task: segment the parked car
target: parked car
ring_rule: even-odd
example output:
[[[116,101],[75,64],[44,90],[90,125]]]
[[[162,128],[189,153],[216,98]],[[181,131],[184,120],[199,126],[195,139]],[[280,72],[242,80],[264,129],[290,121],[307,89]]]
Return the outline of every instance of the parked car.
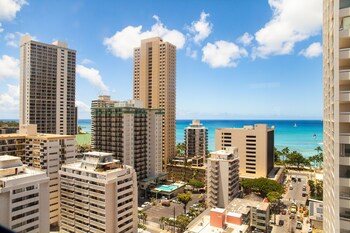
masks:
[[[313,231],[314,230],[310,227],[308,230],[308,233],[312,233]]]
[[[302,189],[302,191],[306,191],[306,186],[304,185]]]
[[[287,212],[286,209],[283,209],[281,212],[282,215],[286,215]]]
[[[298,178],[298,182],[301,182],[301,178]]]
[[[289,190],[293,190],[293,186],[291,184],[289,187]]]
[[[302,197],[307,197],[308,196],[307,193],[302,193]]]
[[[170,201],[164,200],[166,201],[162,201],[161,204],[164,206],[170,206]]]
[[[279,226],[283,226],[284,225],[284,221],[283,220],[279,220]]]
[[[302,227],[302,223],[299,221],[297,221],[296,224],[296,229],[300,229],[301,231]]]

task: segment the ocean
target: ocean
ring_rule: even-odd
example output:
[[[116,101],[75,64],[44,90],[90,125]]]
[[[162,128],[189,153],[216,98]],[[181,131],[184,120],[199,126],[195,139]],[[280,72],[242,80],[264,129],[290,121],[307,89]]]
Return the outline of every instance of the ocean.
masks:
[[[252,125],[260,123],[275,127],[275,147],[280,150],[287,146],[291,150],[295,150],[301,153],[306,157],[310,157],[316,153],[314,149],[318,146],[323,147],[323,122],[320,120],[201,120],[201,123],[208,128],[208,151],[215,151],[215,128],[240,128],[246,125]],[[176,143],[180,143],[184,142],[184,130],[193,120],[176,120]],[[84,131],[91,132],[91,120],[78,120],[78,125],[81,126]]]

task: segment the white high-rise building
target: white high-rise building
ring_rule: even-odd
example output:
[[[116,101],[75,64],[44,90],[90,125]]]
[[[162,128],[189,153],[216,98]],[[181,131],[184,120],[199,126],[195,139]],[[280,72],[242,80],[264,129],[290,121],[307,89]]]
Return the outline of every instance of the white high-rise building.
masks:
[[[323,88],[324,98],[324,166],[323,215],[324,219],[323,224],[324,232],[339,232],[341,233],[350,232],[350,126],[350,42],[350,0],[323,0],[323,78],[324,84]]]
[[[137,213],[138,209],[137,196],[137,180],[135,171],[132,167],[121,164],[118,160],[113,160],[113,153],[95,152],[89,152],[84,154],[83,160],[79,162],[63,165],[60,174],[60,205],[61,209],[60,228],[61,232],[79,232],[116,233],[133,233],[137,232],[138,218]]]
[[[20,124],[37,124],[38,132],[43,133],[70,135],[77,135],[77,110],[75,106],[76,51],[68,48],[66,43],[57,41],[52,44],[46,44],[35,41],[28,35],[21,36],[20,55]]]
[[[208,207],[214,207],[225,208],[234,198],[238,196],[239,192],[239,166],[238,149],[234,147],[228,147],[224,150],[221,150],[210,153],[210,158],[208,158],[207,167],[207,203]]]
[[[49,233],[49,179],[44,172],[32,169],[24,166],[19,157],[6,155],[2,155],[0,158],[0,207],[1,211],[0,218],[0,225],[4,226],[16,232],[36,232]]]

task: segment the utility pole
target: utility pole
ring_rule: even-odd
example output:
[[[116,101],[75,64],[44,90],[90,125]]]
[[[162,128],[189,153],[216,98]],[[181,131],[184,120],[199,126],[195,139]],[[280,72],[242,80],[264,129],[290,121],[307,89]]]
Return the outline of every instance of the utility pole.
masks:
[[[173,216],[174,220],[174,233],[176,233],[176,222],[175,211],[175,207],[174,205],[174,210],[173,214],[174,218]]]

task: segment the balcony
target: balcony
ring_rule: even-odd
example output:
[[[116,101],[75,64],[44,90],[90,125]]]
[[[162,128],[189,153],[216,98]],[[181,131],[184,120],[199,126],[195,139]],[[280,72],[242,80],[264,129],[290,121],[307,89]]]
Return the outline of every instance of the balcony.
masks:
[[[350,144],[350,133],[340,133],[340,143],[345,144]]]
[[[349,123],[350,121],[350,112],[340,112],[340,114],[339,118],[340,122]]]

